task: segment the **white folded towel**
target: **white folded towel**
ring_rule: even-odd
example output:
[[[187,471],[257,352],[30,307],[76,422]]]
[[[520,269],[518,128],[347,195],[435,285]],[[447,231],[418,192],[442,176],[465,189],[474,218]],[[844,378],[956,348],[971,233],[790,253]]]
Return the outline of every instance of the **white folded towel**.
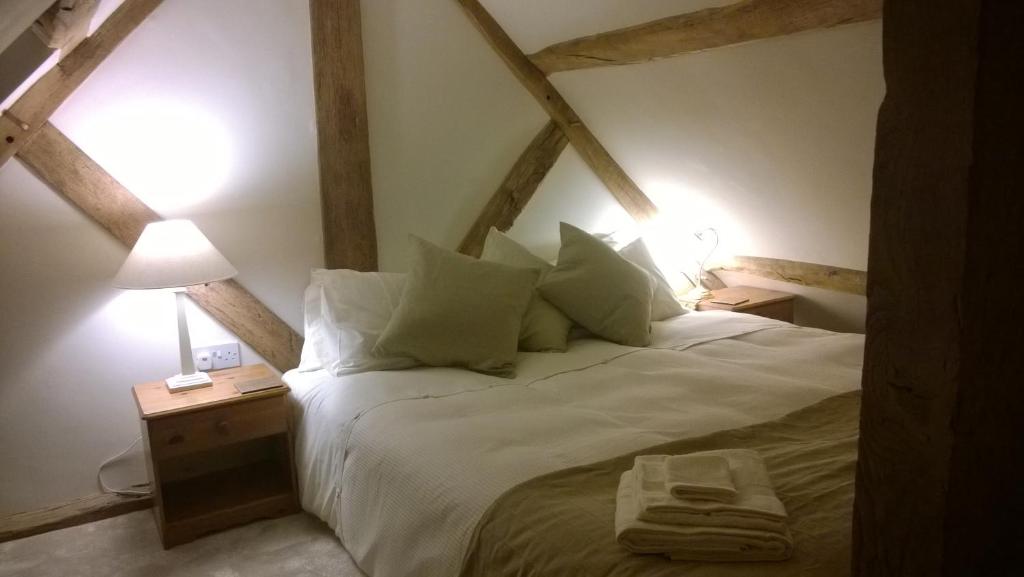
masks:
[[[793,543],[788,528],[781,532],[722,527],[670,525],[651,523],[637,519],[636,501],[633,494],[635,476],[632,470],[622,474],[618,491],[615,524],[617,541],[632,553],[663,554],[673,559],[700,561],[779,561],[788,559],[792,555]]]
[[[776,497],[762,459],[755,450],[731,450],[711,451],[694,455],[713,455],[723,458],[727,462],[737,496],[730,502],[721,502],[699,499],[680,499],[672,496],[666,488],[666,455],[646,455],[636,457],[633,472],[635,480],[634,507],[640,520],[655,523],[723,527],[764,531],[784,532],[785,528],[786,511],[780,500]]]
[[[667,457],[664,462],[666,472],[665,481],[666,489],[676,498],[702,499],[730,502],[737,494],[732,478],[728,461],[723,456],[716,454],[690,454],[688,455],[676,455]]]

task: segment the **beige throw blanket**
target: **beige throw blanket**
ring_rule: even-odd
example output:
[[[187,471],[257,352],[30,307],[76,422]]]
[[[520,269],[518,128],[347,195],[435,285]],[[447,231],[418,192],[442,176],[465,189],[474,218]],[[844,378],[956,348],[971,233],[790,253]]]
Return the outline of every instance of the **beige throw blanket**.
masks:
[[[594,575],[632,577],[706,576],[785,577],[805,576],[840,577],[850,574],[850,539],[860,391],[837,395],[774,421],[661,445],[587,466],[571,468],[533,479],[508,491],[491,506],[478,523],[463,564],[462,577]],[[631,469],[637,454],[679,454],[727,448],[752,448],[762,455],[777,493],[789,514],[788,522],[794,541],[793,558],[784,562],[740,563],[706,563],[671,561],[661,556],[631,554],[616,542],[614,523],[617,490],[621,474]]]

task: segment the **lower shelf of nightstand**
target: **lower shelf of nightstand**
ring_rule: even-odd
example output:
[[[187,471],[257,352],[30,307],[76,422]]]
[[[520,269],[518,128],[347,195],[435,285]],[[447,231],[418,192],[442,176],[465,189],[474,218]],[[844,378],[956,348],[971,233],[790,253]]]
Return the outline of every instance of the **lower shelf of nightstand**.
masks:
[[[276,495],[238,506],[232,509],[223,509],[214,514],[208,514],[172,522],[165,523],[163,527],[162,540],[165,549],[189,542],[214,532],[262,519],[268,519],[288,515],[300,511],[293,495]]]
[[[292,495],[290,473],[279,461],[266,460],[223,471],[218,471],[190,479],[166,483],[162,488],[162,497],[165,521],[169,524],[221,514],[225,511],[254,504],[283,495],[288,496]]]
[[[210,533],[256,520],[285,515],[299,511],[292,470],[288,435],[274,435],[195,454],[178,456],[157,463],[157,467],[169,478],[160,484],[156,503],[163,544],[166,549]]]
[[[162,532],[163,543],[166,548],[190,541],[209,533],[255,520],[282,516],[298,511],[298,504],[292,485],[290,469],[277,460],[265,460],[188,479],[166,483],[161,488],[163,521]]]

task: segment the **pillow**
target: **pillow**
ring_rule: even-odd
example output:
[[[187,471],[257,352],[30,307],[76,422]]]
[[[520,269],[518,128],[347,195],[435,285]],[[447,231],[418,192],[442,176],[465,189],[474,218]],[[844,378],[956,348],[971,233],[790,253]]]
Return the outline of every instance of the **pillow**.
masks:
[[[400,303],[374,349],[374,354],[386,357],[411,357],[431,366],[463,366],[472,370],[504,377],[513,377],[520,326],[538,276],[536,270],[480,260],[445,250],[410,234],[413,253],[413,262]]]
[[[322,364],[316,352],[316,340],[319,336],[322,324],[321,319],[321,290],[319,284],[311,282],[304,291],[304,341],[301,353],[299,365],[296,370],[303,372],[319,370],[323,368]]]
[[[654,261],[642,238],[638,238],[617,252],[622,257],[645,270],[655,279],[656,283],[652,304],[651,320],[658,321],[685,314],[687,311],[675,297],[673,289]]]
[[[654,279],[644,270],[625,259],[600,240],[575,227],[563,222],[560,226],[561,245],[556,266],[537,287],[541,295],[586,329],[608,340],[630,346],[647,346],[650,342],[651,306],[655,284]]]
[[[405,283],[405,275],[394,273],[362,272],[344,269],[332,270],[319,269],[313,272],[310,290],[314,290],[319,298],[320,320],[313,332],[312,339],[317,356],[324,369],[336,376],[374,370],[402,369],[416,366],[416,362],[408,357],[380,357],[372,355],[372,349],[391,318],[400,300]],[[307,343],[312,338],[307,332]]]
[[[526,351],[565,351],[567,346],[567,337],[573,322],[554,306],[534,291],[525,313],[519,335],[519,349]],[[492,227],[488,233],[481,256],[483,260],[519,267],[537,270],[541,281],[554,266],[533,254],[527,249],[498,230]]]

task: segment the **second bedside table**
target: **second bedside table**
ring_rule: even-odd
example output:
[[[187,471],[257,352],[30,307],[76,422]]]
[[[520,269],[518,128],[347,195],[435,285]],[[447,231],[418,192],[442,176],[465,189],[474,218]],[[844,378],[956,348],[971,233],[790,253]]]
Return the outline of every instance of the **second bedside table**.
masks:
[[[163,381],[135,385],[133,392],[142,420],[148,471],[154,494],[154,511],[163,546],[167,548],[193,540],[205,534],[258,519],[281,516],[299,511],[286,386],[249,393],[243,396],[235,388],[235,383],[277,378],[265,365],[251,365],[212,373],[213,386],[172,394],[168,392]]]
[[[794,318],[794,303],[795,295],[788,293],[753,287],[738,286],[725,288],[713,291],[712,296],[697,303],[696,310],[700,311],[713,310],[726,310],[747,313],[792,323]],[[745,302],[733,305],[711,302],[716,299],[731,300],[747,299]]]

